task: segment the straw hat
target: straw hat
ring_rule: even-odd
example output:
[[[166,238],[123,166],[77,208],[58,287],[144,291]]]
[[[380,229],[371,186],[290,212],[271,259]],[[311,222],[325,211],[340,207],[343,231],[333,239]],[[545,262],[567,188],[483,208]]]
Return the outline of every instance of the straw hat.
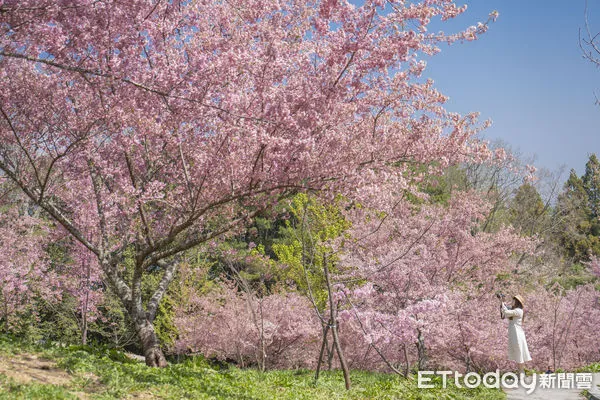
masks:
[[[524,306],[524,302],[523,298],[519,295],[515,295],[514,297],[513,295],[513,299],[519,300],[518,301],[522,304],[520,305]]]

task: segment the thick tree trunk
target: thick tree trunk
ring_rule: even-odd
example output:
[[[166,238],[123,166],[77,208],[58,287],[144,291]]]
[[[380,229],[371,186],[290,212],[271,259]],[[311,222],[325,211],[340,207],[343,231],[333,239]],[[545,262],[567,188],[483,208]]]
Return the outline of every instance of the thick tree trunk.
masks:
[[[101,261],[102,269],[112,290],[119,298],[123,307],[127,312],[133,323],[143,351],[146,363],[149,367],[164,367],[168,366],[153,324],[160,303],[175,275],[177,262],[166,263],[160,260],[155,263],[165,271],[154,293],[144,308],[142,294],[142,281],[145,265],[143,256],[137,256],[133,275],[130,286],[123,280],[119,274],[118,264],[112,264],[106,261]]]
[[[146,364],[151,367],[167,367],[167,362],[163,353],[160,347],[160,344],[156,335],[155,329],[152,323],[146,319],[138,319],[135,323],[136,330],[141,343],[145,358]]]

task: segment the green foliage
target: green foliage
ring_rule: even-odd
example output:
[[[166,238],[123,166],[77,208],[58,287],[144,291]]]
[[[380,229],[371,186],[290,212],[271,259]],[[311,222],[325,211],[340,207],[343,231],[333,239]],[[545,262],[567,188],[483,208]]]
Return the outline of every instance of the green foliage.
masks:
[[[600,228],[598,218],[594,216],[595,211],[591,207],[596,207],[595,203],[596,189],[590,188],[600,179],[600,170],[590,167],[592,156],[586,170],[586,175],[582,178],[578,177],[575,171],[571,170],[570,175],[558,200],[558,210],[561,215],[560,243],[566,255],[575,262],[588,260],[590,254],[600,255]],[[591,176],[592,172],[599,176]]]
[[[593,363],[587,366],[583,367],[582,367],[576,370],[575,372],[583,372],[600,373],[600,363]]]
[[[162,348],[166,349],[173,345],[178,335],[178,331],[174,323],[175,309],[177,305],[175,299],[178,295],[179,285],[170,285],[167,292],[160,303],[157,312],[154,322],[155,331],[160,341]],[[161,278],[162,271],[156,271],[153,273],[149,273],[144,275],[142,282],[143,299],[147,301],[151,297]]]
[[[442,204],[447,205],[454,191],[463,189],[468,186],[466,172],[461,168],[456,166],[452,166],[445,171],[443,175],[426,175],[424,182],[420,185],[422,191],[430,196],[430,202],[436,204]]]
[[[61,299],[55,303],[51,303],[40,300],[36,301],[35,308],[37,311],[36,322],[31,325],[27,334],[22,336],[32,340],[59,341],[66,343],[78,343],[81,339],[81,331],[78,325],[77,316],[74,311],[77,309],[77,302],[74,297],[66,293],[64,293]]]
[[[157,335],[163,348],[167,348],[173,345],[177,337],[178,333],[174,320],[176,304],[171,296],[167,295],[163,299],[159,305],[154,323]],[[169,290],[175,290],[177,286],[173,284]]]
[[[546,214],[547,209],[540,195],[534,186],[526,183],[518,188],[516,193],[511,202],[508,212],[509,222],[517,229],[526,235],[531,236],[537,233],[542,225],[542,219]]]
[[[102,302],[98,307],[100,313],[102,318],[89,324],[88,331],[88,341],[98,344],[110,345],[120,348],[130,345],[137,342],[135,331],[118,297],[109,290],[104,291],[104,297]]]
[[[116,350],[86,346],[74,346],[66,348],[37,348],[0,337],[0,353],[5,356],[24,351],[41,353],[45,357],[56,360],[58,365],[74,376],[71,384],[64,387],[39,384],[17,384],[0,375],[0,398],[45,399],[73,399],[75,393],[86,392],[86,397],[96,399],[110,399],[132,397],[171,399],[246,399],[250,400],[275,399],[320,399],[324,400],[335,399],[477,399],[489,400],[506,398],[502,391],[483,388],[475,389],[458,389],[450,383],[447,389],[441,389],[441,377],[435,377],[432,382],[437,386],[432,389],[418,389],[415,377],[405,379],[395,375],[360,371],[351,371],[353,389],[346,391],[339,371],[323,371],[320,380],[315,384],[313,370],[290,370],[261,372],[255,369],[244,369],[214,366],[201,357],[188,358],[163,369],[150,368],[141,363],[132,361]],[[90,378],[98,383],[90,385]]]
[[[279,204],[273,214],[269,216],[259,216],[254,219],[253,225],[248,228],[243,238],[243,244],[254,243],[257,245],[256,250],[263,255],[270,257],[276,256],[272,249],[273,244],[280,237],[280,228],[285,226],[287,220],[288,212],[283,204]]]
[[[306,194],[298,194],[289,202],[289,209],[291,217],[280,230],[280,236],[273,244],[272,248],[279,262],[286,265],[280,275],[281,280],[291,281],[303,293],[311,292],[319,308],[324,309],[327,298],[323,269],[324,263],[328,263],[329,268],[335,271],[335,261],[337,260],[332,247],[331,241],[340,237],[350,228],[350,223],[343,216],[340,209],[342,199],[338,199],[335,204],[324,204],[317,199]]]
[[[567,290],[576,288],[578,286],[594,282],[597,278],[590,273],[588,267],[580,263],[574,263],[566,268],[566,269],[552,280],[551,284],[556,282],[560,284],[560,286]]]
[[[60,269],[65,264],[71,261],[66,244],[60,241],[49,243],[45,250],[48,255],[50,263],[50,269]]]
[[[595,235],[600,235],[600,224],[597,219],[600,217],[600,163],[596,155],[597,154],[591,154],[585,168],[585,172],[582,178],[583,185],[588,197],[588,206],[592,215],[592,221],[594,221],[594,228],[592,233]]]
[[[0,375],[0,399],[15,400],[27,400],[31,399],[42,400],[77,400],[79,397],[71,393],[68,389],[61,386],[53,385],[49,384],[31,383],[26,384],[18,383],[11,379],[1,374]]]

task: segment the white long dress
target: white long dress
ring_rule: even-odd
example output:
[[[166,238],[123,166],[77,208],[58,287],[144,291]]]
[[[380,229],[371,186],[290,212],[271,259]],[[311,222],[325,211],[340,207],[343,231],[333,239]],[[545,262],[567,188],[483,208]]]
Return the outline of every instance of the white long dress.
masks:
[[[529,352],[524,331],[522,327],[523,309],[517,308],[510,310],[503,302],[502,307],[502,311],[503,315],[509,318],[512,317],[509,321],[508,333],[508,359],[515,362],[520,363],[528,362],[532,359]]]

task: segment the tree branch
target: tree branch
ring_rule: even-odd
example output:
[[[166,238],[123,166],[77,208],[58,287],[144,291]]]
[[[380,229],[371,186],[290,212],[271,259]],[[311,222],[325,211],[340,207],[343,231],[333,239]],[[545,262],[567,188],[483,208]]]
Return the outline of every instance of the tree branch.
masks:
[[[100,252],[98,248],[92,244],[59,209],[47,199],[40,199],[33,189],[29,188],[4,161],[0,160],[0,169],[6,174],[9,179],[19,186],[19,187],[32,201],[43,209],[49,214],[75,238],[88,249],[98,256],[100,256]]]
[[[277,125],[276,122],[261,118],[240,115],[218,106],[210,104],[194,99],[178,95],[174,95],[167,91],[152,87],[146,85],[125,77],[120,77],[113,74],[91,69],[58,63],[51,60],[28,56],[23,54],[0,51],[0,56],[25,60],[31,62],[40,63],[63,70],[73,72],[95,76],[121,82],[145,91],[156,94],[162,97],[175,99],[200,105],[200,106],[215,110],[231,116],[235,118],[251,120],[257,122]]]
[[[155,263],[165,269],[162,277],[154,293],[150,299],[148,303],[147,310],[147,317],[151,322],[155,319],[157,310],[159,305],[167,290],[170,284],[173,280],[175,278],[175,274],[177,270],[178,262],[175,260],[169,263],[164,262],[163,260],[160,260]]]

